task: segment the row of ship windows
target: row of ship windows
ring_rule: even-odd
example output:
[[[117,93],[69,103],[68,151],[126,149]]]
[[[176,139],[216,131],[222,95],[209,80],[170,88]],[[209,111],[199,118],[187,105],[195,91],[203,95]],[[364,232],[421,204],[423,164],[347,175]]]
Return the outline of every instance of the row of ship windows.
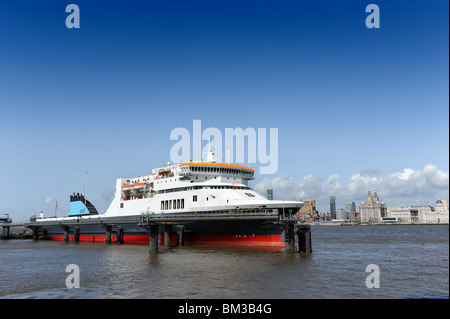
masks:
[[[238,169],[227,168],[217,167],[197,167],[193,166],[195,167],[190,167],[191,171],[194,172],[206,172],[219,173],[238,174],[246,176],[251,177],[253,176],[253,172],[248,172],[244,170]]]
[[[194,186],[192,187],[187,187],[168,189],[159,190],[155,193],[160,194],[174,192],[185,191],[201,189],[232,189],[247,190],[251,190],[251,187],[235,186]]]
[[[181,209],[184,209],[184,199],[174,199],[172,200],[165,200],[161,201],[161,210]],[[197,202],[198,198],[198,195],[193,195],[193,202]],[[255,195],[251,193],[244,193],[249,197],[255,197]],[[207,202],[209,198],[207,196],[206,198]]]
[[[161,201],[161,210],[180,209],[184,209],[184,199],[175,199],[173,200],[167,200]]]
[[[175,178],[176,179],[168,179],[157,181],[156,184],[163,184],[163,182],[166,183],[171,182],[175,182],[179,180]],[[198,176],[196,176],[195,179],[198,180]],[[207,175],[206,177],[205,175],[205,179],[208,179]],[[217,179],[217,176],[215,176],[214,179]],[[228,180],[231,178],[227,177],[227,181]],[[236,180],[236,178],[233,178],[233,180]],[[192,183],[193,183],[192,179],[191,182]]]
[[[184,209],[184,199],[175,199],[173,200],[165,200],[161,201],[161,210],[181,209]],[[193,195],[193,202],[197,202],[198,198],[198,195]],[[206,198],[207,202],[209,199],[207,196]]]

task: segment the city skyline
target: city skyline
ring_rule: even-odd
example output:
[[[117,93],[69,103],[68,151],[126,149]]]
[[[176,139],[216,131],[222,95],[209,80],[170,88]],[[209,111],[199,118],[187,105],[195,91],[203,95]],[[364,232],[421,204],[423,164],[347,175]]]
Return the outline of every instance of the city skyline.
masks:
[[[357,202],[351,200],[343,202],[341,199],[339,202],[344,205],[340,206],[336,203],[338,198],[335,196],[328,196],[328,208],[321,211],[319,209],[318,214],[327,214],[331,216],[331,208],[334,204],[335,213],[336,215],[337,210],[342,209],[347,211],[348,214],[351,210],[352,206],[356,214],[360,214],[359,209],[358,210],[360,204],[365,203],[367,193],[364,193],[364,200]],[[406,203],[402,205],[390,205],[383,200],[379,202],[387,205],[387,208],[396,208],[403,207],[401,208],[414,207],[425,207],[427,206],[434,207],[435,204],[441,200],[449,201],[443,198],[437,198],[434,200],[432,200],[428,203],[419,204],[415,205],[410,203]],[[311,198],[305,198],[300,196],[296,196],[291,198],[285,197],[281,197],[281,199],[288,200],[294,200],[309,201],[307,200],[314,201],[317,206],[317,199]],[[268,199],[274,199],[273,194],[273,189],[269,188],[267,191],[268,195],[270,189],[271,198]],[[321,207],[327,206],[322,203]],[[369,188],[368,192],[372,192]],[[374,193],[378,193],[376,190]]]
[[[331,195],[336,196],[338,209],[348,201],[362,202],[369,188],[378,191],[388,205],[431,204],[439,198],[449,199],[448,1],[375,1],[380,9],[380,29],[369,29],[366,25],[366,3],[347,1],[194,1],[103,3],[81,0],[75,2],[80,8],[80,29],[67,29],[67,3],[52,0],[43,3],[27,0],[6,3],[0,12],[0,128],[0,214],[9,213],[14,220],[23,220],[40,211],[52,216],[58,200],[58,215],[68,214],[70,193],[84,193],[86,170],[88,174],[87,196],[101,214],[105,212],[113,197],[115,179],[119,177],[143,176],[170,161],[170,151],[175,142],[169,138],[173,129],[182,127],[192,131],[193,120],[201,120],[203,128],[216,128],[225,136],[225,128],[278,128],[278,164],[275,174],[258,174],[250,186],[263,195],[272,187],[274,199],[297,197],[316,200],[318,211],[325,212]],[[259,164],[241,163],[257,169]]]

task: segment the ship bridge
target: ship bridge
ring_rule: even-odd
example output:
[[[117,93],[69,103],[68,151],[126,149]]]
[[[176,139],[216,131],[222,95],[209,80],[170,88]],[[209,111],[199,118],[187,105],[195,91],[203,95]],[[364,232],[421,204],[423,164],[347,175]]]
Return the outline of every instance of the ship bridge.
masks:
[[[199,175],[205,176],[206,175],[216,176],[219,175],[235,177],[240,177],[249,180],[255,179],[253,178],[255,170],[247,167],[233,164],[228,164],[212,162],[185,162],[178,165],[181,169],[180,175],[184,177]]]

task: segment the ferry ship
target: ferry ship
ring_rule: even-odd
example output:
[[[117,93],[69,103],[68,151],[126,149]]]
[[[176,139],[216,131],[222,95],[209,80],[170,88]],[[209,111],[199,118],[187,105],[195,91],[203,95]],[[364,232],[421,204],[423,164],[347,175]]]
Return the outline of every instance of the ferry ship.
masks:
[[[139,218],[144,215],[159,215],[195,213],[200,215],[210,213],[219,214],[233,212],[247,213],[267,211],[276,212],[280,218],[295,215],[304,203],[300,201],[290,201],[270,200],[253,190],[248,184],[254,177],[254,169],[239,165],[217,162],[214,157],[214,150],[209,150],[206,162],[185,162],[174,165],[169,164],[152,170],[152,174],[130,178],[120,178],[116,179],[115,195],[105,214],[99,214],[93,204],[80,194],[70,195],[70,209],[67,217],[37,218],[36,222],[42,222],[48,238],[56,240],[64,240],[63,230],[56,223],[45,225],[51,222],[105,218],[116,218],[123,232],[122,236],[125,243],[149,243],[149,233],[137,224],[120,224],[120,218]],[[185,223],[185,243],[192,244],[246,245],[272,247],[284,247],[282,236],[284,228],[279,224],[262,220],[222,220],[202,220]],[[90,225],[80,223],[79,242],[105,242],[105,230],[99,223]]]

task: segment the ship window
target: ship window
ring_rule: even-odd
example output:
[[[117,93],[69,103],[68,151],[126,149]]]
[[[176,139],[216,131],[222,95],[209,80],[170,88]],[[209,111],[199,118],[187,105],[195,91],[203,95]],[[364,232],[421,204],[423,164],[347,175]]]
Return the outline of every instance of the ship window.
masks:
[[[193,195],[193,202],[197,202],[197,195]]]
[[[164,210],[164,201],[161,201],[161,210]]]
[[[181,209],[184,209],[184,199],[181,199]]]
[[[177,209],[180,209],[180,199],[177,199]]]
[[[124,206],[124,204],[122,203],[120,203],[120,208],[123,208]]]

